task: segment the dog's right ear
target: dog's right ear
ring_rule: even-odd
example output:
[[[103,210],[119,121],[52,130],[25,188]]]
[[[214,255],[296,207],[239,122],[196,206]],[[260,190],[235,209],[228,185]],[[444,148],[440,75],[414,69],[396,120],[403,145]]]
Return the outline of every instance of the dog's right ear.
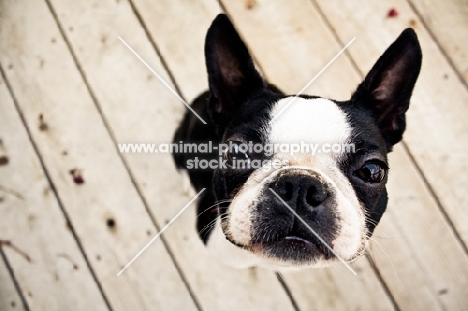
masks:
[[[225,14],[219,14],[214,20],[207,33],[205,44],[205,53],[211,98],[208,104],[208,111],[212,121],[217,129],[218,135],[221,135],[230,120],[230,116],[234,110],[240,106],[248,96],[265,87],[264,81],[255,68],[253,61],[246,46],[238,34],[231,22]]]

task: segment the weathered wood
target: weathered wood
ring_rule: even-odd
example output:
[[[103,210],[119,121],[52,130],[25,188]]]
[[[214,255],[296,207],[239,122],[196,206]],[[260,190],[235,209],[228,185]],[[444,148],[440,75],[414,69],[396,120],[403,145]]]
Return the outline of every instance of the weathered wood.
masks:
[[[195,306],[167,251],[160,241],[153,244],[126,272],[117,278],[117,273],[155,233],[155,228],[118,155],[114,144],[93,102],[51,14],[44,1],[2,1],[2,12],[8,19],[2,21],[0,48],[0,61],[12,86],[30,132],[64,206],[71,219],[73,227],[113,309],[118,310],[195,310]],[[142,31],[132,14],[110,15],[106,17],[113,20],[118,17],[123,27],[133,34],[133,38],[144,38]],[[42,247],[54,248],[61,244],[55,239],[66,239],[65,234],[52,231],[48,235],[49,243],[31,240]],[[86,296],[94,285],[66,287],[69,296]],[[84,179],[84,184],[75,184],[69,171],[73,169],[80,169]],[[52,223],[42,227],[42,231],[65,229],[63,220],[58,224]],[[64,273],[70,271],[70,261],[60,257],[59,264]],[[43,200],[42,192],[46,185],[36,182],[34,186],[39,194],[36,200]],[[57,309],[66,310],[80,306],[79,302],[69,301],[67,305]],[[46,219],[50,216],[48,209],[37,211],[38,217]],[[47,282],[40,282],[27,285],[48,289]],[[99,299],[95,300],[96,305],[77,309],[99,309]],[[103,62],[119,63],[119,59],[102,59]],[[48,299],[59,299],[60,294],[48,295]],[[31,239],[30,235],[22,234],[17,239]],[[54,305],[45,304],[44,309],[54,309]],[[75,11],[75,16],[83,16],[84,11]],[[81,44],[77,49],[89,49],[87,45]],[[33,261],[40,260],[40,256],[31,255]],[[24,183],[19,189],[23,192],[28,184]],[[78,262],[81,271],[84,267],[83,263]],[[66,25],[66,27],[77,27],[80,25]],[[30,180],[37,181],[37,174]],[[120,53],[127,55],[123,47]],[[53,251],[54,256],[61,252]]]
[[[429,283],[428,285],[424,276],[425,272],[420,266],[419,262],[414,259],[414,252],[406,243],[407,238],[402,234],[400,229],[395,222],[391,212],[395,208],[390,205],[381,222],[376,229],[369,247],[368,253],[376,265],[383,279],[388,286],[392,296],[396,299],[397,303],[402,310],[443,310],[438,303],[437,294]],[[395,195],[392,191],[391,195]]]
[[[169,70],[176,76],[176,83],[183,96],[190,102],[203,91],[208,88],[204,53],[204,40],[207,30],[215,16],[221,12],[217,1],[210,0],[192,1],[169,1],[165,0],[161,1],[156,6],[152,1],[144,0],[136,0],[134,3],[144,22],[149,33],[159,49],[165,60]]]
[[[13,310],[25,310],[24,306],[18,293],[15,288],[13,281],[7,269],[5,262],[2,260],[0,260],[0,310],[10,311]]]
[[[80,309],[107,310],[100,291],[91,274],[66,222],[31,144],[4,81],[0,77],[0,154],[8,162],[0,166],[0,207],[2,216],[0,218],[0,246],[7,257],[25,298],[32,309],[64,310],[73,305]],[[20,307],[20,301],[15,302]]]
[[[116,37],[120,36],[142,56],[166,82],[170,81],[142,30],[137,28],[130,16],[134,15],[126,2],[102,1],[93,6],[90,2],[66,1],[52,1],[77,57],[102,108],[103,114],[118,142],[171,142],[175,128],[185,108]],[[261,309],[276,310],[292,310],[292,304],[273,273],[262,271],[238,271],[222,266],[207,254],[195,230],[195,215],[193,207],[177,219],[164,234],[174,258],[189,283],[193,293],[204,310],[257,310]],[[135,1],[135,5],[147,24],[165,29],[161,36],[154,35],[153,39],[159,47],[161,39],[173,38],[180,42],[175,61],[170,56],[165,59],[165,63],[171,63],[172,73],[176,78],[183,77],[179,85],[185,95],[194,96],[205,88],[203,53],[204,32],[217,11],[217,3],[160,1],[155,6],[153,2]],[[173,218],[194,194],[181,187],[184,179],[176,172],[171,156],[167,154],[123,154],[152,213],[161,225]],[[138,259],[129,269],[146,269],[149,263]],[[197,47],[202,49],[192,54],[202,58],[194,60],[190,51]],[[152,260],[151,254],[144,252],[140,257]],[[140,247],[135,247],[128,255],[136,253]],[[169,24],[179,26],[170,29]],[[183,21],[189,15],[189,21]],[[153,10],[160,10],[159,14]]]
[[[321,21],[321,17],[314,11],[310,3],[302,1],[292,1],[284,4],[279,1],[256,1],[255,5],[249,9],[247,3],[242,1],[222,1],[227,10],[249,46],[264,73],[271,83],[278,83],[282,90],[289,94],[294,94],[300,91],[340,50],[343,46],[338,46],[332,37],[331,32]],[[341,56],[321,74],[308,89],[304,90],[304,94],[319,94],[324,97],[339,99],[348,99],[351,89],[335,86],[349,83],[349,75],[356,76],[345,56]],[[351,40],[353,36],[348,37],[346,43]],[[333,79],[334,83],[329,83]]]
[[[454,238],[452,229],[441,215],[435,202],[421,179],[417,177],[417,172],[407,154],[403,153],[403,149],[400,144],[390,156],[392,167],[390,174],[388,218],[392,221],[392,232],[385,235],[386,238],[378,239],[380,235],[376,232],[376,238],[382,248],[375,246],[376,264],[395,297],[404,297],[404,309],[419,305],[425,310],[433,309],[442,310],[463,310],[468,308],[468,275],[467,271],[468,261],[460,243]],[[387,255],[382,253],[387,247],[392,248],[389,244],[396,244],[398,249],[391,251],[387,251],[389,258],[401,263],[389,268]],[[431,294],[431,299],[416,299],[415,292]],[[408,266],[413,266],[415,262],[417,267],[412,271],[408,271]],[[431,300],[436,300],[438,304],[432,304]],[[400,278],[395,280],[395,274]]]
[[[327,17],[341,40],[346,41],[349,36],[358,36],[356,43],[348,50],[362,72],[367,72],[373,64],[375,57],[384,51],[406,26],[414,26],[419,38],[423,52],[423,60],[422,69],[413,94],[411,106],[407,115],[408,125],[404,138],[411,152],[449,217],[461,239],[468,246],[468,210],[464,207],[468,205],[468,199],[464,185],[468,185],[468,165],[465,159],[468,152],[468,124],[465,120],[468,110],[468,91],[457,79],[453,70],[406,1],[399,0],[393,2],[391,6],[382,1],[365,1],[356,6],[353,2],[331,1],[318,1],[323,12]],[[387,18],[388,11],[393,6],[400,13],[396,18]],[[346,25],[342,26],[343,20],[346,20]]]
[[[467,55],[468,46],[466,40],[468,37],[468,1],[464,0],[434,1],[408,0],[417,11],[422,20],[434,35],[437,42],[442,48],[464,80],[465,84],[468,83],[468,53]]]

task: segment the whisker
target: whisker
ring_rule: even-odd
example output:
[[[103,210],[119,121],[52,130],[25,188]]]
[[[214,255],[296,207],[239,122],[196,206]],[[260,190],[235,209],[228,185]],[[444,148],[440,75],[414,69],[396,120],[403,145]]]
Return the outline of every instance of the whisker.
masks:
[[[225,203],[229,203],[233,201],[230,199],[222,199],[224,200],[219,200],[214,203],[214,204],[207,208],[196,216],[197,219],[199,217],[206,212],[208,212],[214,208],[216,208],[221,204]]]
[[[210,229],[214,228],[215,225],[218,219],[218,217],[216,217],[216,218],[202,228],[198,233],[201,234],[205,232],[210,230]],[[228,213],[224,213],[218,216],[222,220],[228,217]]]
[[[393,261],[388,253],[377,239],[370,237],[369,236],[369,240],[377,245],[378,245],[381,250],[385,255],[389,261],[390,261],[395,278],[399,281],[400,280],[399,278],[396,270]],[[373,260],[373,256],[375,258],[374,250],[372,249],[369,250],[373,253],[372,254],[371,260]],[[370,253],[369,256],[371,255]]]

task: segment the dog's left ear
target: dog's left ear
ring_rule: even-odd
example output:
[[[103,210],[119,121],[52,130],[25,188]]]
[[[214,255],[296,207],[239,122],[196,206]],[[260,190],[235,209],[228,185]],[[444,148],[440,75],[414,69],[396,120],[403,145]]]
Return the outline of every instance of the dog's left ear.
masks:
[[[385,52],[376,63],[352,96],[352,102],[357,102],[364,105],[371,110],[387,146],[388,151],[392,150],[393,145],[400,141],[406,126],[405,113],[409,107],[409,103],[412,92],[420,71],[422,59],[422,52],[416,34],[413,29],[408,28],[402,32],[396,40]]]
[[[211,98],[208,104],[208,111],[219,135],[222,135],[222,132],[229,122],[231,113],[250,95],[256,91],[264,88],[265,84],[262,78],[255,68],[253,61],[246,46],[238,34],[231,22],[225,14],[219,14],[214,20],[207,33],[205,44],[205,53]]]

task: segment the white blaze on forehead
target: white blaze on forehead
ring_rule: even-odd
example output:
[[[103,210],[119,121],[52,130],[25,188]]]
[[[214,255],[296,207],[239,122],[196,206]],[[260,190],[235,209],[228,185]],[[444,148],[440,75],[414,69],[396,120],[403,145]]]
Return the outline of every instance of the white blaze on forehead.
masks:
[[[271,143],[299,143],[303,142],[307,144],[344,144],[350,141],[351,128],[344,112],[331,100],[320,98],[307,99],[298,97],[294,99],[290,105],[274,120],[270,122],[271,131],[270,135]],[[280,100],[276,103],[271,113],[272,118],[291,102],[294,97],[288,97]]]

